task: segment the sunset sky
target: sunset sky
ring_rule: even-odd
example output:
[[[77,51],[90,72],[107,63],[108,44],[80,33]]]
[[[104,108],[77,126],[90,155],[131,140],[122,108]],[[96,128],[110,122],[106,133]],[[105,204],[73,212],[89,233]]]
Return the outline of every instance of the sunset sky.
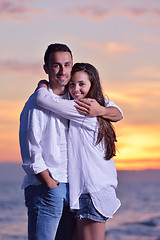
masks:
[[[35,89],[38,81],[47,77],[43,71],[43,56],[47,46],[51,43],[59,42],[67,44],[72,50],[74,57],[74,62],[88,62],[92,64],[99,70],[104,94],[120,106],[124,113],[124,121],[114,124],[117,133],[118,139],[117,147],[118,151],[115,160],[117,169],[134,170],[160,168],[160,57],[160,0],[84,0],[78,1],[70,0],[66,1],[56,0],[24,0],[4,1],[0,0],[0,27],[1,31],[0,46],[0,63],[1,83],[0,106],[0,162],[21,162],[18,138],[19,120],[19,116],[24,104],[30,95]]]

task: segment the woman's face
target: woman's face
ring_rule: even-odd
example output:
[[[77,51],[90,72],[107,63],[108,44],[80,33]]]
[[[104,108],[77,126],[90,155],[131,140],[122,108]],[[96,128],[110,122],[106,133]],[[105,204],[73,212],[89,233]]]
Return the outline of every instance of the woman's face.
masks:
[[[82,71],[78,71],[73,74],[69,83],[69,91],[72,97],[72,98],[77,99],[81,99],[86,97],[89,91],[91,86],[91,82],[90,81],[87,73]]]

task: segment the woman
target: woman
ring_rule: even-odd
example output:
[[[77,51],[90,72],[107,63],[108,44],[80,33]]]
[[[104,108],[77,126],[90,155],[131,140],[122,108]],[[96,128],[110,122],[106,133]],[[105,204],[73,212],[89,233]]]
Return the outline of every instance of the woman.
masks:
[[[113,156],[115,156],[115,147],[116,135],[110,121],[104,119],[99,117],[88,117],[81,114],[76,110],[74,100],[53,100],[51,95],[46,88],[45,84],[42,84],[45,88],[40,88],[37,92],[36,100],[38,105],[51,111],[61,116],[70,120],[68,139],[68,168],[70,192],[70,207],[72,210],[76,210],[77,223],[77,227],[79,239],[90,240],[103,240],[105,235],[105,223],[107,218],[111,218],[120,205],[120,201],[116,196],[115,189],[117,186],[117,175],[114,163]],[[95,67],[87,63],[76,63],[73,67],[71,74],[71,79],[69,83],[69,90],[70,94],[73,99],[94,98],[101,105],[116,106],[111,102],[104,99],[101,88],[99,76],[98,72]]]

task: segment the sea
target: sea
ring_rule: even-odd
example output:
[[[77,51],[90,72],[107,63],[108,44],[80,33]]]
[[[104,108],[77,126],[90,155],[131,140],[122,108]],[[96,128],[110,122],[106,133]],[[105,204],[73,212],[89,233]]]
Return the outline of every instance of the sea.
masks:
[[[146,170],[142,171],[118,171],[118,183],[117,193],[118,197],[121,201],[121,206],[112,219],[107,220],[106,225],[106,231],[105,240],[160,240],[160,170]],[[21,185],[24,174],[20,164],[12,163],[1,163],[0,166],[0,240],[27,240],[27,216],[26,209],[24,202],[23,190],[21,190]]]

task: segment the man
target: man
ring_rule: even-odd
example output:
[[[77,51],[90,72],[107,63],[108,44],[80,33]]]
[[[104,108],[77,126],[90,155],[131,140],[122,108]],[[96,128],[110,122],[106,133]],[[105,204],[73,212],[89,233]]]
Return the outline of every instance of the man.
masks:
[[[67,167],[67,142],[68,120],[39,107],[35,103],[35,98],[36,92],[29,99],[25,105],[20,118],[20,132],[19,132],[21,152],[23,163],[23,168],[26,173],[22,186],[25,191],[25,203],[28,209],[28,240],[51,240],[56,239],[67,240],[71,239],[74,223],[74,213],[69,211],[69,199]],[[69,98],[67,88],[66,86],[70,79],[70,75],[73,63],[71,50],[65,44],[50,44],[45,52],[44,61],[44,68],[49,80],[49,92],[56,98],[61,98],[65,99]],[[95,100],[88,100],[79,102],[78,110],[83,113],[92,116],[100,115],[114,121],[120,120],[122,116],[118,108],[113,107],[109,108],[101,107]]]

